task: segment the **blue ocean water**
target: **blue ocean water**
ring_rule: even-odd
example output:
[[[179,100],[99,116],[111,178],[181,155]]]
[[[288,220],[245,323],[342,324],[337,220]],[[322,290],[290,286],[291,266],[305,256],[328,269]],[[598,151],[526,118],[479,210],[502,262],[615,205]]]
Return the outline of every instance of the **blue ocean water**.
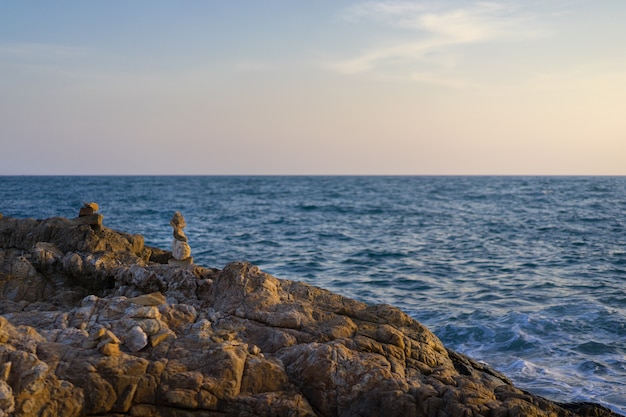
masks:
[[[482,361],[505,373],[521,388],[557,401],[595,401],[626,415],[626,177],[125,177],[0,177],[0,213],[6,216],[44,218],[54,216],[75,217],[83,201],[98,201],[106,227],[144,235],[147,244],[168,249],[172,241],[169,219],[179,209],[187,220],[187,234],[196,263],[217,269],[234,260],[249,260],[279,278],[304,281],[369,303],[387,303],[397,306],[430,328],[447,346]]]

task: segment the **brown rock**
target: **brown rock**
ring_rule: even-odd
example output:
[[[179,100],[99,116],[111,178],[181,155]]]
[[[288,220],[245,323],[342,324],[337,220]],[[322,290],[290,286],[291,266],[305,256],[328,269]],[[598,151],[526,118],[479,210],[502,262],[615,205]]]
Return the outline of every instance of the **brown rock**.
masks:
[[[89,207],[81,207],[79,211],[79,217],[82,217],[89,216],[93,215],[95,211],[93,208]]]
[[[100,349],[100,350],[103,355],[110,356],[116,356],[120,354],[119,344],[114,343],[110,342],[106,342]]]
[[[106,229],[96,230],[66,219],[21,220],[4,217],[0,223],[0,415],[30,416],[39,415],[70,416],[95,415],[168,416],[200,415],[243,416],[488,416],[615,417],[611,411],[593,404],[560,405],[515,388],[506,377],[461,354],[447,350],[429,330],[398,309],[387,305],[368,305],[306,284],[275,278],[247,263],[231,263],[219,272],[196,265],[167,265],[151,262],[152,250],[143,247],[143,238]],[[175,225],[184,225],[184,219],[172,220]]]
[[[84,208],[86,208],[90,209],[94,212],[99,210],[99,206],[97,203],[93,202],[85,202],[84,204]]]
[[[168,260],[168,265],[176,267],[185,267],[193,264],[193,257],[187,257],[184,259],[179,260],[177,259],[172,259]]]
[[[186,227],[186,223],[184,218],[182,214],[178,211],[174,213],[174,214],[170,221],[170,225],[175,229],[183,229]]]
[[[12,388],[4,380],[0,380],[0,415],[10,415],[14,411],[15,407],[15,402]]]
[[[249,356],[246,361],[244,371],[242,376],[241,391],[243,393],[257,394],[267,392],[276,392],[288,390],[290,387],[289,379],[281,363],[275,359],[270,360],[263,357],[253,356]]]
[[[98,213],[93,213],[88,215],[84,214],[78,217],[73,220],[74,224],[79,225],[87,225],[92,226],[92,229],[98,231],[102,229],[103,221],[103,215]]]
[[[129,299],[130,302],[140,305],[147,306],[157,306],[165,304],[166,300],[161,292],[154,292],[149,294],[145,294]]]

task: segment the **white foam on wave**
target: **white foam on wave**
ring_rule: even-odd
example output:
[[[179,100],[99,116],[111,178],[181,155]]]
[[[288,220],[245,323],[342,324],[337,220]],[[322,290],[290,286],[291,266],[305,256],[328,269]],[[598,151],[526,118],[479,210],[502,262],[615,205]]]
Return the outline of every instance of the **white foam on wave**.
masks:
[[[625,356],[613,350],[601,349],[604,345],[598,340],[599,333],[563,331],[563,325],[570,329],[579,319],[570,317],[566,319],[556,317],[545,312],[511,312],[485,324],[484,316],[475,322],[446,326],[447,337],[455,338],[457,343],[453,348],[476,359],[481,360],[511,378],[516,386],[555,401],[566,402],[595,402],[608,407],[618,413],[626,414],[626,391],[621,376],[624,372]],[[580,345],[586,346],[588,351],[581,351]],[[587,340],[593,341],[593,345],[585,345]],[[597,350],[591,349],[597,345]]]
[[[555,363],[545,358],[533,361],[519,358],[515,358],[507,363],[501,365],[496,368],[511,378],[515,385],[551,400],[563,402],[594,402],[607,407],[618,413],[626,415],[626,405],[625,388],[621,380],[613,380],[614,384],[606,384],[607,380],[612,378],[596,376],[593,369],[582,373],[578,363],[569,363],[565,362]],[[582,385],[581,381],[586,381]]]

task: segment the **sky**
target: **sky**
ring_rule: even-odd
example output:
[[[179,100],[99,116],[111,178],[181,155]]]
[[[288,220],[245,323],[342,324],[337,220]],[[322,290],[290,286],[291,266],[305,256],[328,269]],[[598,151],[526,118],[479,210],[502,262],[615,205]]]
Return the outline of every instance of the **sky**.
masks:
[[[434,1],[296,1],[254,0],[226,1],[100,0],[86,1],[0,0],[0,175],[626,175],[626,0]]]

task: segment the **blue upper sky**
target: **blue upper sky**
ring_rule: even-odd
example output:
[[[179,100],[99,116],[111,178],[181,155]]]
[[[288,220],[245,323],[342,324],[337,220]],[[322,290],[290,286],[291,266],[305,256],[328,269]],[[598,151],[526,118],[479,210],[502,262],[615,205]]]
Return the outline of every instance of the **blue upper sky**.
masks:
[[[257,1],[19,1],[0,0],[0,174],[593,174],[626,174],[626,25],[626,2],[621,0],[589,1],[317,1],[313,2]]]

